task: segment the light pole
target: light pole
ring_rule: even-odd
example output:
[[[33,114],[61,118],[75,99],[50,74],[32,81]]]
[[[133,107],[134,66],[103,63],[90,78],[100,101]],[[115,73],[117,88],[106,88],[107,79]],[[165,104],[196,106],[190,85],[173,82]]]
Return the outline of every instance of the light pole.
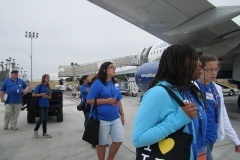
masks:
[[[10,68],[11,61],[11,57],[8,58],[10,59],[6,59],[7,63],[8,65],[9,63],[9,68],[8,73],[9,71],[9,77],[11,77]],[[7,69],[7,64],[6,67]]]
[[[26,78],[27,74],[25,73],[28,71],[24,71],[24,80],[26,83]]]
[[[16,59],[11,59],[14,61],[10,64],[12,65],[12,69],[16,68],[15,67],[15,63],[16,65],[15,60]]]
[[[7,72],[7,63],[5,63],[5,66]]]
[[[23,75],[23,67],[19,68],[21,69],[21,78],[24,78],[22,77]]]
[[[2,72],[4,69],[4,62],[2,61],[0,65],[2,68]]]
[[[31,58],[30,56],[31,60],[31,82],[32,80],[32,40],[33,38],[37,39],[38,37],[38,33],[34,34],[36,33],[32,31],[31,32],[27,32],[26,30],[25,34],[26,33],[25,37],[27,38],[31,38]]]

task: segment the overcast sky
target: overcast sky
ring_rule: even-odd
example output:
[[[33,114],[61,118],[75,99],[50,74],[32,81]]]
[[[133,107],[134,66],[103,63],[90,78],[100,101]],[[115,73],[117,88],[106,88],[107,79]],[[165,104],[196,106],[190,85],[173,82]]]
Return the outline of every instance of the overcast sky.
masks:
[[[160,41],[161,40],[123,20],[95,5],[85,0],[20,0],[0,0],[0,57],[0,61],[5,61],[9,57],[15,58],[16,63],[26,71],[30,80],[31,66],[31,60],[29,56],[31,53],[31,38],[25,38],[25,31],[32,31],[40,33],[38,39],[33,39],[33,79],[39,79],[45,72],[49,73],[58,72],[58,67],[61,65],[68,65],[72,62],[80,64],[130,55],[134,55],[142,49],[140,48],[148,47]]]
[[[59,65],[68,65],[72,62],[80,64],[113,58],[137,54],[142,48],[151,46],[161,41],[161,40],[110,13],[95,5],[85,0],[1,0],[0,1],[0,61],[5,61],[9,57],[15,58],[16,63],[26,71],[30,80],[31,66],[31,60],[29,56],[31,53],[31,38],[25,38],[25,31],[32,31],[40,33],[38,39],[33,39],[33,79],[38,79],[45,73],[57,73]]]

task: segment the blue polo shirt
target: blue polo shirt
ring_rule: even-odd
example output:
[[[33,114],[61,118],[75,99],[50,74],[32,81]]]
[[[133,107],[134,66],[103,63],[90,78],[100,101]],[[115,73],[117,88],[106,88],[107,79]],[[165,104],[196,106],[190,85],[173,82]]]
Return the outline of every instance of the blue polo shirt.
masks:
[[[49,95],[49,89],[47,85],[45,84],[39,84],[35,87],[34,92],[36,94],[38,94],[45,93]],[[49,107],[49,100],[50,99],[46,98],[39,97],[39,107]],[[41,86],[41,88],[39,87]],[[40,91],[39,89],[40,88]],[[51,94],[51,91],[50,92]]]
[[[82,97],[82,102],[83,104],[87,104],[87,101],[86,101],[88,93],[85,91],[90,87],[84,84],[82,84],[80,88],[80,90]]]
[[[28,86],[23,80],[18,78],[15,82],[12,78],[9,78],[5,80],[1,88],[1,91],[5,92],[5,94],[8,94],[8,97],[5,103],[6,104],[21,104],[22,102],[22,93],[27,86]]]
[[[122,99],[122,98],[120,90],[118,83],[114,84],[113,84],[112,80],[108,81],[107,84],[108,85],[104,85],[98,78],[91,86],[88,93],[87,98],[87,99],[92,100],[93,100],[96,98],[101,99],[114,98],[118,101]],[[97,110],[98,108],[98,119],[107,121],[111,121],[116,119],[120,117],[119,115],[119,111],[118,104],[115,105],[117,106],[113,106],[109,104],[101,104],[103,105],[98,105]],[[96,118],[96,116],[95,111],[93,111],[91,116],[94,118]]]

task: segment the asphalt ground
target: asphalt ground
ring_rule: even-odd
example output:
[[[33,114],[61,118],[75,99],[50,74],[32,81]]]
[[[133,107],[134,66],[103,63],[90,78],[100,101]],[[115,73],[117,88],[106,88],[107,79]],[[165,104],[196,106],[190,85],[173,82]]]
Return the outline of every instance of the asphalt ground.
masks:
[[[84,131],[84,116],[81,111],[77,111],[76,107],[80,100],[78,97],[72,97],[70,92],[64,92],[63,122],[56,122],[56,117],[48,117],[48,133],[52,135],[52,138],[41,138],[42,128],[39,129],[40,138],[33,138],[33,130],[36,124],[27,124],[27,111],[21,111],[18,121],[18,126],[19,130],[4,130],[3,128],[4,112],[5,108],[2,102],[0,105],[0,160],[73,160],[97,160],[96,149],[92,149],[90,144],[82,140],[82,136]],[[125,115],[126,124],[124,126],[124,132],[125,138],[124,142],[117,153],[115,160],[135,160],[135,149],[131,142],[131,137],[133,122],[140,104],[139,99],[139,94],[137,97],[123,96],[122,102]],[[213,152],[214,160],[240,160],[240,154],[234,153],[234,146],[228,138],[222,142],[217,142],[214,147]],[[237,100],[237,95],[230,97],[225,95],[225,99],[230,120],[238,135],[240,135],[240,127],[239,123],[240,119],[240,110],[237,106],[236,102]],[[107,155],[109,147],[107,148],[106,155]]]

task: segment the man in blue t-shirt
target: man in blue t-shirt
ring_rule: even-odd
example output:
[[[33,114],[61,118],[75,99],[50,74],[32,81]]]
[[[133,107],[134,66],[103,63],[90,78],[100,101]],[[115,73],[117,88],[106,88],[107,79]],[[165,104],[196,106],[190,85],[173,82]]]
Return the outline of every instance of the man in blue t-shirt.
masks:
[[[11,74],[11,78],[6,79],[3,84],[1,88],[0,93],[1,101],[4,102],[5,102],[5,110],[4,125],[4,129],[6,130],[8,129],[8,125],[11,119],[11,129],[14,130],[18,130],[17,125],[17,119],[18,119],[22,103],[22,92],[24,95],[27,94],[29,88],[28,86],[22,79],[18,78],[18,70],[14,69],[12,69]]]

